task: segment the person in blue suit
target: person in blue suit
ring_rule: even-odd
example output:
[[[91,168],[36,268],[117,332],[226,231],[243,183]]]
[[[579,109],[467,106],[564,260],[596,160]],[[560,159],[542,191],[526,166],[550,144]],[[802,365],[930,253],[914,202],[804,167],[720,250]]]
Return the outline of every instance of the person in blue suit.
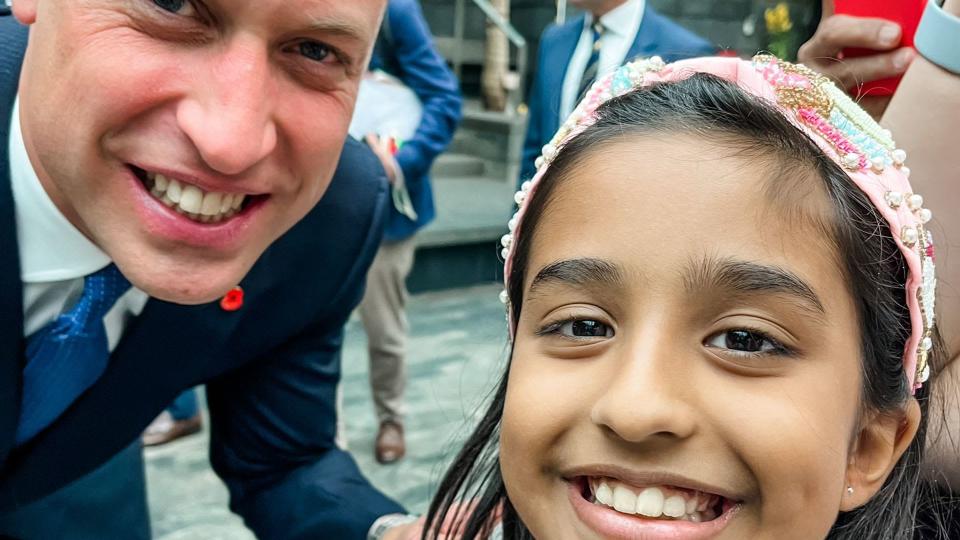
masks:
[[[182,391],[205,382],[211,419],[210,461],[230,491],[230,507],[260,539],[361,539],[395,521],[403,509],[366,482],[352,458],[334,445],[336,393],[344,322],[362,295],[365,274],[381,241],[389,195],[380,161],[360,142],[344,142],[359,84],[386,1],[266,0],[79,2],[17,0],[0,11],[0,538],[88,540],[150,538],[139,438],[144,427]]]
[[[661,56],[667,63],[689,57],[710,55],[716,52],[715,46],[665,17],[641,0],[569,0],[571,4],[585,12],[559,26],[552,23],[541,35],[535,78],[528,98],[529,115],[518,184],[533,177],[536,171],[535,160],[592,83],[626,62],[639,57]]]
[[[412,268],[416,244],[415,233],[434,219],[435,211],[429,172],[434,160],[450,143],[461,117],[462,101],[457,80],[438,51],[417,0],[389,0],[386,13],[370,64],[372,80],[385,73],[393,79],[398,92],[410,94],[407,100],[392,100],[393,115],[416,126],[396,125],[405,132],[394,153],[375,133],[369,141],[382,160],[394,193],[384,241],[368,274],[367,289],[359,310],[368,338],[370,382],[379,427],[375,442],[375,458],[383,464],[395,462],[405,455],[403,394],[406,380],[404,368],[408,327],[405,311],[407,298],[406,279]],[[386,137],[397,137],[397,133],[380,133]],[[389,86],[389,79],[381,84]]]

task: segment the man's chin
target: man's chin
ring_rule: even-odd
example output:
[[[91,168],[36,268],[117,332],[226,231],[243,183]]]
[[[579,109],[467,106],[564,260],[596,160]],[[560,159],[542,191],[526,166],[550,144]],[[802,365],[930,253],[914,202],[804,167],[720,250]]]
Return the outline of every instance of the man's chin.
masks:
[[[227,287],[214,290],[205,287],[203,290],[195,290],[185,291],[181,288],[161,287],[154,287],[140,288],[152,298],[176,304],[185,305],[199,305],[208,303],[219,300],[230,290],[236,285],[232,285]]]
[[[146,271],[140,268],[126,268],[122,261],[118,261],[119,269],[135,287],[143,291],[152,298],[168,302],[185,305],[198,305],[220,300],[224,296],[240,282],[249,270],[249,266],[238,269],[235,263],[228,268],[214,268],[220,265],[209,265],[200,270],[190,270],[192,265],[182,265],[180,270],[171,272]]]

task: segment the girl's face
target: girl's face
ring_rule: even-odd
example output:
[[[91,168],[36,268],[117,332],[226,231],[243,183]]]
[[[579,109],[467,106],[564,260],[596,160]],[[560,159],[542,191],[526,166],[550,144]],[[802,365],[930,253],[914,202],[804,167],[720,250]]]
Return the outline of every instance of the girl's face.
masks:
[[[822,223],[830,209],[827,197],[814,179],[777,180],[777,165],[689,136],[630,136],[590,153],[559,185],[534,234],[510,374],[501,434],[501,467],[508,494],[525,524],[538,539],[824,538],[835,520],[845,495],[847,469],[861,401],[860,344],[855,308]]]

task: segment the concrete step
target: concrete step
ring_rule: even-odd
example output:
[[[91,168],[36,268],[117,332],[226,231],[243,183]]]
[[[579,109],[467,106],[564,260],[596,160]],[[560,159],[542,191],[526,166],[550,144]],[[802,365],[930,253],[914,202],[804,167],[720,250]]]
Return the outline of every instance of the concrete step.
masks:
[[[488,177],[446,178],[433,183],[438,218],[419,233],[415,264],[406,282],[411,292],[432,291],[502,280],[502,262],[499,257],[499,240],[507,231],[506,224],[513,211],[513,183]]]
[[[435,202],[437,212],[436,219],[418,234],[418,245],[422,247],[431,247],[488,242],[493,250],[496,242],[507,231],[506,224],[512,214],[514,187],[513,183],[488,177],[479,176],[462,178],[445,178],[433,183]]]
[[[448,178],[479,177],[485,175],[486,162],[482,159],[478,157],[462,153],[446,153],[439,156],[435,162],[431,170],[431,174],[433,178]]]
[[[482,66],[484,59],[484,53],[485,43],[483,39],[464,39],[460,48],[455,37],[445,36],[435,36],[434,39],[438,50],[445,59],[452,63],[458,54],[463,65],[473,65]]]
[[[478,99],[469,99],[465,102],[463,120],[448,150],[452,154],[462,154],[482,159],[485,164],[483,175],[498,180],[514,182],[519,171],[519,164],[527,120],[525,111],[496,112],[483,110],[482,105]]]

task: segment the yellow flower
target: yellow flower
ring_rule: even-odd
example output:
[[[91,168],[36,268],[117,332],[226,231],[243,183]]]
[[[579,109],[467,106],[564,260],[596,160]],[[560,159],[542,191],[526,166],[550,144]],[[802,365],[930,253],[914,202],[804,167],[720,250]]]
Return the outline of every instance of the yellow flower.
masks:
[[[780,2],[775,7],[766,9],[764,14],[767,30],[770,34],[776,34],[789,32],[792,28],[792,22],[789,11],[789,6],[784,2]]]

